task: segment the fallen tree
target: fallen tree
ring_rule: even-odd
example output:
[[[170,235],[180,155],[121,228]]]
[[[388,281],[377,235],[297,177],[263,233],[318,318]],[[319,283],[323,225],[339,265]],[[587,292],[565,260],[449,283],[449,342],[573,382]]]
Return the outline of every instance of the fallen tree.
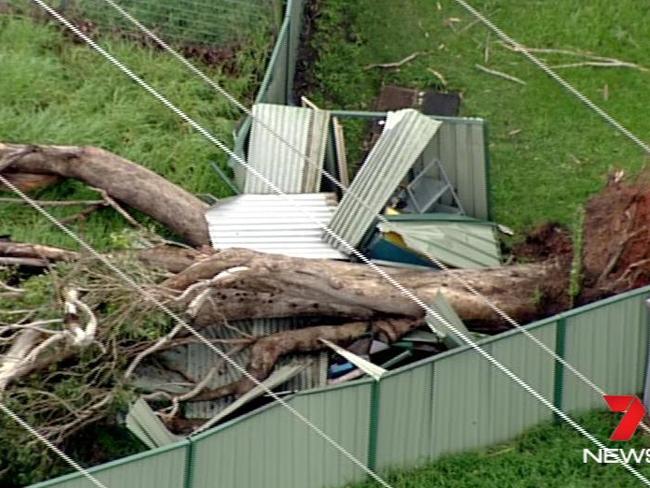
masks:
[[[230,327],[240,319],[284,317],[319,318],[319,324],[294,331],[259,337],[244,336],[216,343],[238,349],[251,348],[251,359],[246,369],[257,381],[267,378],[280,356],[321,350],[323,338],[344,346],[369,333],[390,344],[423,323],[425,311],[371,269],[359,263],[295,258],[240,249],[207,249],[208,235],[203,213],[206,207],[200,200],[150,171],[101,149],[60,146],[33,146],[0,144],[0,173],[15,182],[27,175],[32,183],[41,175],[47,183],[73,177],[105,192],[117,205],[142,211],[169,228],[193,247],[163,245],[106,254],[151,295],[162,301],[198,330],[215,325]],[[33,404],[46,423],[41,431],[58,443],[134,398],[133,372],[161,351],[195,341],[194,337],[119,279],[97,259],[77,251],[0,240],[0,264],[9,265],[2,274],[0,293],[0,390],[17,401]],[[386,273],[409,288],[422,302],[429,303],[441,292],[471,329],[493,333],[509,328],[509,324],[495,313],[482,297],[521,323],[565,310],[575,303],[593,300],[650,282],[650,191],[645,184],[629,185],[616,180],[586,206],[582,244],[576,251],[566,231],[554,225],[542,226],[517,248],[515,263],[495,269],[430,271],[384,267]],[[188,394],[174,396],[165,391],[151,397],[171,407],[162,417],[172,426],[180,417],[178,402],[242,395],[254,385],[247,377],[216,390],[207,388],[205,378],[189,378],[195,384]],[[77,392],[73,399],[56,399],[62,389]],[[37,274],[28,278],[16,271],[19,264]]]
[[[25,145],[0,143],[0,173],[24,189],[31,189],[51,184],[63,178],[72,178],[82,181],[92,187],[102,189],[111,197],[150,216],[167,227],[190,244],[197,246],[209,244],[207,225],[203,215],[207,207],[202,201],[150,170],[102,149],[90,147]],[[42,185],[36,183],[37,177],[42,177]],[[29,180],[29,184],[22,184],[25,180]]]

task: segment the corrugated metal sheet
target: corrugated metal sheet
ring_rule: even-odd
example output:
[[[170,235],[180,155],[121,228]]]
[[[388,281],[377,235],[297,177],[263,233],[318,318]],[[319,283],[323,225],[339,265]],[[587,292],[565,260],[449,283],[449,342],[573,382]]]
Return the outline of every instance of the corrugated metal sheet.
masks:
[[[304,192],[316,192],[320,191],[321,173],[324,163],[327,142],[330,117],[330,112],[323,110],[317,109],[312,111],[312,116],[310,128],[309,145],[307,153],[308,159],[304,162],[305,168],[305,177],[302,188]]]
[[[489,219],[488,155],[485,134],[485,123],[479,119],[451,119],[444,121],[435,138],[431,140],[423,152],[417,167],[423,169],[434,157],[440,160],[449,179],[454,187],[467,215],[481,219]],[[431,176],[437,176],[433,167]]]
[[[432,419],[433,389],[433,364],[429,363],[420,367],[404,370],[399,374],[392,372],[382,379],[380,386],[377,447],[377,469],[382,470],[388,467],[411,465],[425,457],[429,451],[434,434],[431,423]]]
[[[634,394],[642,391],[648,343],[647,310],[643,302],[645,297],[641,295],[604,306],[594,308],[585,313],[566,317],[566,328],[565,359],[609,394]],[[602,397],[583,383],[569,371],[565,369],[562,400],[562,407],[567,411],[575,411],[593,408],[601,408],[605,406]]]
[[[184,441],[174,445],[145,452],[89,469],[90,473],[108,488],[178,488],[184,486],[185,478],[186,459],[188,442]],[[85,476],[75,473],[31,486],[31,488],[87,488],[94,486]]]
[[[313,217],[325,225],[333,214],[336,203],[336,196],[331,193],[318,193],[314,194],[296,194],[291,197],[300,207],[278,195],[240,195],[222,200],[206,212],[206,218],[213,247],[218,248],[240,247],[271,253],[280,253],[296,257],[342,259],[344,255],[321,240],[322,228],[312,220]]]
[[[332,230],[353,246],[358,245],[378,214],[416,161],[419,156],[438,130],[441,123],[410,109],[389,113],[383,132],[349,187],[349,191],[344,195],[330,223]],[[339,248],[343,248],[333,237],[323,235],[324,240]],[[359,204],[359,200],[367,204],[363,206]],[[357,196],[352,198],[351,193]]]
[[[297,363],[295,364],[276,367],[270,376],[259,384],[238,398],[201,426],[197,433],[208,429],[217,424],[230,415],[235,413],[239,409],[256,398],[265,395],[267,391],[276,389],[279,386],[286,383],[297,375],[309,366],[309,364]]]
[[[443,335],[443,340],[446,346],[450,349],[456,347],[465,345],[466,342],[456,331],[471,339],[472,335],[451,305],[447,301],[442,293],[438,292],[431,306],[436,312],[442,316],[451,327],[442,321],[438,320],[433,314],[427,313],[425,317],[426,322],[435,329],[439,333]]]
[[[324,160],[329,118],[329,112],[307,108],[269,104],[255,104],[252,111],[253,117],[247,160],[248,164],[286,193],[308,193],[320,191],[320,173]],[[249,172],[246,177],[244,193],[251,194],[272,194],[276,193],[262,179]],[[307,162],[303,155],[307,156],[312,163]]]
[[[183,438],[176,435],[171,432],[155,413],[144,399],[139,398],[130,408],[126,418],[126,422],[127,428],[151,449],[175,443]]]
[[[206,376],[212,368],[223,364],[222,358],[204,344],[196,343],[168,350],[161,354],[161,358],[173,369],[187,372],[190,377],[198,381]],[[219,325],[202,329],[205,338],[226,340],[239,339],[245,334],[256,336],[263,336],[286,330],[297,329],[305,325],[305,321],[293,318],[285,319],[258,319],[232,322],[233,329]],[[279,386],[276,390],[300,391],[326,385],[328,360],[326,352],[315,356],[295,355],[288,355],[278,360],[277,367],[299,364],[306,366],[300,373],[287,382]],[[138,368],[136,384],[148,390],[154,390],[158,387],[179,393],[188,391],[193,385],[188,385],[186,380],[179,375],[170,376],[169,370],[162,372],[157,368],[147,367]],[[234,402],[234,397],[227,397],[212,401],[185,403],[184,412],[187,418],[210,419]],[[230,365],[225,365],[219,374],[214,375],[207,387],[216,388],[237,380],[242,374]],[[242,367],[246,367],[250,359],[250,347],[242,351],[231,355],[232,359]],[[228,353],[229,345],[217,345],[224,353]]]
[[[481,357],[472,349],[466,349],[461,353],[440,358],[434,365],[433,398],[431,409],[433,434],[428,455],[436,458],[445,454],[483,447],[509,439],[531,426],[551,418],[551,411]],[[501,341],[491,340],[483,348],[549,400],[553,401],[554,359],[521,334],[514,334]],[[555,341],[555,323],[550,323],[530,332],[552,349]]]
[[[449,266],[460,268],[470,268],[495,267],[500,265],[500,249],[494,233],[494,228],[492,224],[457,215],[443,214],[420,214],[416,215],[405,214],[396,216],[387,216],[390,224],[379,224],[379,229],[383,232],[395,232],[402,238],[407,247],[423,254],[427,252]]]
[[[432,116],[433,119],[440,120],[442,124],[437,134],[427,145],[414,169],[420,172],[434,157],[440,160],[450,181],[456,190],[466,214],[479,219],[490,219],[489,157],[487,135],[487,126],[484,120],[477,118],[455,117],[440,117]],[[332,111],[332,115],[341,118],[377,120],[385,117],[386,113],[376,112]],[[433,168],[431,176],[436,176]]]
[[[219,488],[318,488],[342,486],[347,482],[360,481],[365,478],[365,473],[302,422],[281,406],[276,405],[238,421],[223,426],[210,433],[202,434],[194,438],[194,455],[196,470],[193,477],[195,488],[211,488],[218,479]],[[367,459],[368,445],[369,406],[371,387],[368,379],[353,383],[297,395],[288,400],[291,406],[329,435],[355,457],[363,461]]]

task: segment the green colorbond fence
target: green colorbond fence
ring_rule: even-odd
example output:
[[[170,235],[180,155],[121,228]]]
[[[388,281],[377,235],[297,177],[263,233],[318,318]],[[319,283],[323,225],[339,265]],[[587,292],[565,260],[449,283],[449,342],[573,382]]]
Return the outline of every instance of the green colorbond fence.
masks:
[[[330,388],[300,392],[285,401],[372,470],[415,466],[445,454],[480,448],[510,439],[538,423],[552,419],[552,412],[481,357],[468,345],[392,371],[378,382],[365,379]],[[109,487],[194,488],[311,488],[333,487],[365,478],[364,472],[280,405],[272,404],[173,446],[146,452],[89,470]],[[650,286],[561,314],[526,326],[527,330],[606,391],[613,394],[633,394],[642,391],[648,347],[648,314],[644,302],[650,295]],[[483,340],[478,344],[558,407],[567,412],[603,407],[601,398],[517,329]],[[74,474],[39,484],[32,487],[79,488],[92,485],[80,475]]]

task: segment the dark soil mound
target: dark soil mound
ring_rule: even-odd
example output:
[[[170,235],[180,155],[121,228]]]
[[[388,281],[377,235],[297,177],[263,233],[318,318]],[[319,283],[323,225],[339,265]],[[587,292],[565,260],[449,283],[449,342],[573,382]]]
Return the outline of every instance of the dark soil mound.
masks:
[[[537,227],[528,235],[523,243],[516,245],[513,249],[513,254],[518,261],[530,262],[543,261],[553,257],[561,257],[571,255],[572,251],[572,243],[568,231],[558,224],[552,223],[546,223]]]
[[[592,198],[587,204],[584,226],[584,239],[585,245],[583,251],[584,284],[586,299],[591,295],[602,295],[612,294],[650,284],[650,183],[628,185],[621,183],[614,183],[609,185],[598,195]]]

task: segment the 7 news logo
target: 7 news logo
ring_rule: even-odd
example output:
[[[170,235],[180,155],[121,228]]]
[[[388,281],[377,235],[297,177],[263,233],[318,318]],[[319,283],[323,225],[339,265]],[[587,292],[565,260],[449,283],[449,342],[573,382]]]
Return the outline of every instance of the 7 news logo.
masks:
[[[636,396],[630,395],[605,395],[604,399],[611,411],[625,413],[610,437],[611,441],[629,441],[632,437],[641,423],[646,413],[646,410],[642,402]],[[622,449],[602,448],[595,452],[588,449],[583,449],[583,463],[587,463],[590,458],[598,463],[609,464],[618,463],[622,461],[626,463],[634,462],[639,463],[650,463],[650,449]]]

